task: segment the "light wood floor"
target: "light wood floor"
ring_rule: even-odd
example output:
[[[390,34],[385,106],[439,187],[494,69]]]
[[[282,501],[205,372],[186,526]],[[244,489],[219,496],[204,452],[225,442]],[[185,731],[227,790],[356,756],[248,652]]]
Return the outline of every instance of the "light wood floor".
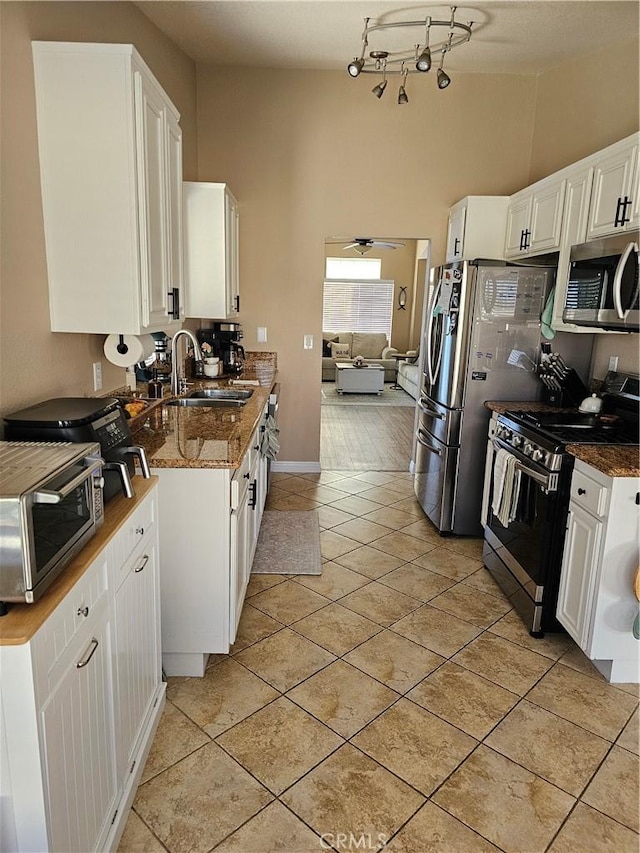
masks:
[[[410,407],[335,406],[323,405],[321,409],[320,463],[323,470],[345,470],[408,471],[411,455],[414,415],[414,409]]]

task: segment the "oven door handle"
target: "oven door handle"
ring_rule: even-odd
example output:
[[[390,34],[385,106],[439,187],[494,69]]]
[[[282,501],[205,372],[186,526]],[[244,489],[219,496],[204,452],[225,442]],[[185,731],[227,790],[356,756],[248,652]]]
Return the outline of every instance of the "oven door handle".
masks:
[[[55,504],[59,503],[75,489],[94,474],[100,470],[104,464],[104,460],[101,458],[92,460],[82,472],[72,479],[61,488],[55,491],[43,489],[34,493],[32,501],[36,504]]]
[[[515,468],[541,485],[546,493],[558,491],[558,474],[554,472],[545,475],[529,467],[522,462],[512,453],[508,447],[504,447],[499,443],[494,440],[492,443],[495,450],[502,449],[507,450],[515,459]]]

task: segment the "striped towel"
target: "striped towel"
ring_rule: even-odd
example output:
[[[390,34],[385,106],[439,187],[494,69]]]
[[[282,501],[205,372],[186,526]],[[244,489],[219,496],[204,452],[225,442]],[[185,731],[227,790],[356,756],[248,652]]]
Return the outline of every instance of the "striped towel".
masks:
[[[515,518],[519,496],[521,477],[520,471],[516,469],[516,459],[507,451],[503,449],[497,449],[494,463],[492,510],[501,524],[505,527]]]

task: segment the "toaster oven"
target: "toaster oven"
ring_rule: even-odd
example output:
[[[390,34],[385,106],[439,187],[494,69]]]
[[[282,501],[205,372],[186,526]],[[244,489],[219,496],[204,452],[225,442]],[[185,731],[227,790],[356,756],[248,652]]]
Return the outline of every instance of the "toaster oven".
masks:
[[[0,446],[0,615],[6,611],[6,602],[34,603],[94,534],[103,522],[102,468],[104,463],[98,443],[38,442],[21,442],[1,441]]]

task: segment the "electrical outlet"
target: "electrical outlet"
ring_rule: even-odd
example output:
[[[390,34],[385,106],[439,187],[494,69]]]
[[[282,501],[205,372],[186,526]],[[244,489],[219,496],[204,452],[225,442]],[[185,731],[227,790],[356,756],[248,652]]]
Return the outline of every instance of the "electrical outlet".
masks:
[[[303,345],[304,349],[309,350],[313,349],[313,335],[309,334],[304,334]]]
[[[100,361],[93,363],[93,390],[97,391],[102,389],[102,365]]]
[[[610,356],[609,361],[608,370],[611,371],[617,371],[619,357],[615,356]]]
[[[267,327],[257,327],[257,343],[267,343]]]

